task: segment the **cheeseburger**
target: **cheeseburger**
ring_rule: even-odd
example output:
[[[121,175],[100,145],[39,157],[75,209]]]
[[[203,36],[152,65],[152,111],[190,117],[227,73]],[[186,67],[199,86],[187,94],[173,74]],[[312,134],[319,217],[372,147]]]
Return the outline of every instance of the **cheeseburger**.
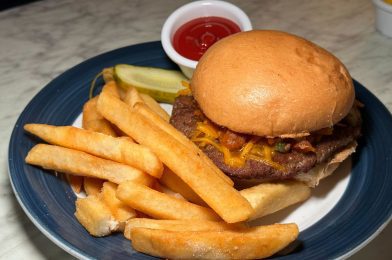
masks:
[[[309,41],[297,36],[283,32],[257,30],[238,33],[220,40],[209,49],[200,60],[191,80],[191,95],[180,95],[175,101],[170,122],[201,148],[222,171],[236,181],[250,183],[277,180],[296,179],[304,182],[310,186],[316,186],[320,179],[332,173],[342,161],[355,151],[357,145],[356,140],[360,135],[361,118],[355,96],[352,78],[343,64],[333,55],[324,49]]]

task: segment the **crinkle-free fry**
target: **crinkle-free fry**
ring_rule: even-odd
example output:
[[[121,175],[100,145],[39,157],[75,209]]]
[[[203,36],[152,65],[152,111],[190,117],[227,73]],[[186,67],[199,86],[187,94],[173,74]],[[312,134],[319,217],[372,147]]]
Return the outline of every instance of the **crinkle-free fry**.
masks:
[[[102,71],[102,76],[106,84],[107,83],[111,81],[114,81],[115,80],[114,77],[114,68],[112,67],[107,67],[109,68],[104,68]]]
[[[43,168],[71,174],[79,176],[92,177],[107,180],[119,184],[125,181],[133,181],[150,186],[154,182],[154,178],[139,170],[127,165],[104,159],[79,151],[54,145],[40,144],[36,144],[29,152],[25,159],[27,163],[43,167]]]
[[[234,230],[238,230],[248,228],[245,224],[240,223],[233,224],[229,224],[225,222],[220,222],[204,220],[161,220],[146,218],[134,218],[127,221],[124,232],[124,236],[128,239],[131,239],[131,230],[135,228],[143,228],[158,229],[172,231],[215,231]]]
[[[70,126],[55,126],[43,124],[26,124],[24,127],[25,130],[39,137],[48,143],[86,152],[93,155],[107,159],[130,165],[158,178],[162,175],[163,169],[163,164],[153,152],[147,147],[134,143],[130,138],[118,137],[114,137],[104,134]]]
[[[123,101],[127,104],[133,108],[137,103],[143,103],[147,105],[151,110],[163,119],[168,122],[169,122],[170,116],[159,104],[157,101],[147,94],[141,93],[139,93],[137,89],[133,87],[128,87],[123,98]]]
[[[75,203],[76,209],[75,215],[78,220],[86,229],[91,235],[99,237],[105,236],[110,234],[114,231],[117,231],[119,227],[119,223],[115,220],[107,206],[96,196],[89,196],[85,198],[77,198]]]
[[[148,107],[157,114],[163,119],[167,122],[169,122],[170,118],[170,116],[160,105],[156,100],[149,95],[148,94],[140,93],[140,97],[142,98],[144,102],[147,106]]]
[[[308,186],[303,183],[296,181],[280,181],[282,182],[267,183],[263,183],[240,191],[241,195],[245,197],[249,201],[251,205],[254,210],[254,214],[251,216],[250,220],[258,218],[276,212],[293,204],[306,200],[311,195],[311,190]]]
[[[159,180],[159,182],[160,182],[175,192],[176,192],[180,194],[186,199],[191,202],[204,206],[206,204],[190,187],[175,174],[169,169],[166,167],[164,170],[163,174]]]
[[[154,125],[141,115],[130,108],[123,102],[117,98],[105,92],[105,86],[98,100],[98,109],[101,114],[138,142],[149,147],[161,160],[165,164],[186,183],[217,213],[228,223],[240,222],[248,219],[253,212],[252,208],[247,200],[241,196],[239,192],[220,177],[196,155],[181,143],[166,132]]]
[[[87,195],[98,195],[101,191],[104,180],[95,178],[88,177],[83,177],[83,186],[85,191]]]
[[[103,185],[102,190],[99,196],[100,196],[101,199],[110,210],[115,219],[119,222],[119,230],[124,230],[126,221],[127,221],[132,218],[135,218],[137,214],[135,210],[131,208],[118,199],[116,196],[117,185],[113,183],[109,182],[105,182]]]
[[[117,85],[115,81],[110,81],[105,84],[105,90],[102,90],[102,92],[105,91],[106,93],[111,95],[115,97],[120,99],[121,97],[121,90]]]
[[[116,132],[113,128],[110,122],[103,117],[97,110],[97,103],[98,97],[94,97],[86,102],[83,107],[82,126],[85,129],[101,133],[112,136],[117,136]]]
[[[219,220],[220,218],[211,209],[188,202],[184,200],[178,199],[145,186],[131,182],[124,182],[118,186],[116,194],[117,198],[119,199],[132,208],[133,208],[154,218],[161,219],[186,219],[209,220]]]
[[[153,122],[156,127],[158,127],[170,135],[179,142],[186,147],[190,151],[207,165],[211,168],[211,170],[217,174],[221,178],[232,186],[234,185],[234,182],[217,167],[199,148],[182,133],[173,126],[161,118],[155,113],[153,113],[149,107],[142,103],[138,103],[134,105],[135,112],[136,111],[142,115],[146,118],[151,122]]]
[[[84,177],[80,176],[70,175],[71,174],[66,174],[66,178],[70,185],[72,189],[75,193],[79,193],[81,192],[83,187]]]
[[[298,234],[298,227],[294,224],[276,224],[272,225],[256,227],[238,231],[172,231],[156,229],[142,228],[133,228],[130,233],[133,248],[140,252],[162,258],[175,259],[256,259],[265,258],[270,256],[282,249],[297,238]]]
[[[123,99],[124,102],[130,106],[133,107],[138,103],[144,103],[144,101],[140,95],[136,88],[132,87],[130,87],[125,90],[125,91]]]
[[[105,91],[111,95],[116,97],[118,98],[122,98],[124,94],[123,90],[117,86],[116,82],[115,81],[111,81],[106,83],[106,89]],[[113,129],[115,133],[114,137],[115,136],[121,136],[125,135],[124,132],[123,132],[114,125],[110,124]],[[89,125],[83,125],[83,128],[86,129],[92,130],[101,133],[103,133],[98,127],[94,129],[90,129]],[[94,108],[96,111],[96,106]]]
[[[175,198],[187,201],[182,195],[174,191],[158,182],[155,182],[153,186],[151,187],[155,190],[166,194]]]

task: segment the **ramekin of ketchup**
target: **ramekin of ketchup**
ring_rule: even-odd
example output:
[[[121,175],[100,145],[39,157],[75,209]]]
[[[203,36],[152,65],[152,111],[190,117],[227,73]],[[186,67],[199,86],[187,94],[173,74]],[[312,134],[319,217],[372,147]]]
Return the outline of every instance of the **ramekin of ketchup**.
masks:
[[[189,3],[177,9],[168,17],[163,26],[161,34],[162,45],[169,58],[178,64],[183,73],[190,79],[196,66],[197,62],[208,48],[221,39],[232,34],[242,31],[247,31],[252,29],[251,23],[247,15],[238,7],[228,2],[213,0],[203,0]]]
[[[192,60],[198,61],[207,49],[220,39],[230,35],[241,31],[240,27],[237,24],[230,20],[222,17],[212,16],[206,17],[199,17],[185,23],[175,32],[172,42],[175,50],[181,55]]]

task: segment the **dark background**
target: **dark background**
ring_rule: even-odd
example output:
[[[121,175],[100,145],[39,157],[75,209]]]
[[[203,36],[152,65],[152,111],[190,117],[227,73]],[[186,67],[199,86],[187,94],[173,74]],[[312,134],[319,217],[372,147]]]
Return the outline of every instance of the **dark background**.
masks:
[[[0,0],[0,11],[10,8],[29,3],[37,1],[38,0]]]

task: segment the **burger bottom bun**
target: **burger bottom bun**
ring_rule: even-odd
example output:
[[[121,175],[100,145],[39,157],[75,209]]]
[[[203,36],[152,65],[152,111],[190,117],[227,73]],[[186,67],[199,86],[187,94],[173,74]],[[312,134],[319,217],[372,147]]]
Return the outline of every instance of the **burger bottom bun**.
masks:
[[[310,187],[316,187],[319,183],[320,180],[330,175],[337,169],[341,162],[348,158],[351,154],[355,152],[357,146],[357,142],[353,142],[348,145],[345,149],[336,154],[329,162],[318,165],[307,173],[301,173],[296,176],[295,179],[304,183]]]

